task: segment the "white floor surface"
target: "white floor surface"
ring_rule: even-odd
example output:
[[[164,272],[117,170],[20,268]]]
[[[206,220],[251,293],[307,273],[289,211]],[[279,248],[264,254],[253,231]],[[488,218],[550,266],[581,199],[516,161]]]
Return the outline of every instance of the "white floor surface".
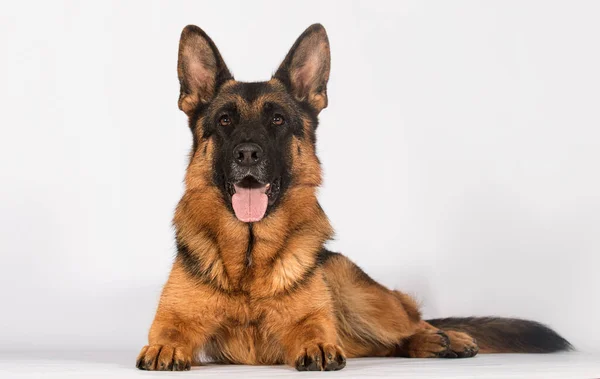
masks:
[[[0,378],[61,378],[184,378],[188,377],[215,378],[245,378],[298,377],[303,379],[314,378],[380,378],[384,377],[397,378],[584,378],[600,378],[600,354],[570,353],[543,355],[482,355],[468,359],[423,359],[377,358],[350,359],[344,370],[337,372],[310,373],[306,372],[300,373],[288,367],[282,366],[264,366],[260,367],[211,365],[195,367],[189,372],[150,372],[137,370],[134,365],[137,352],[75,352],[55,351],[53,352],[0,352]]]

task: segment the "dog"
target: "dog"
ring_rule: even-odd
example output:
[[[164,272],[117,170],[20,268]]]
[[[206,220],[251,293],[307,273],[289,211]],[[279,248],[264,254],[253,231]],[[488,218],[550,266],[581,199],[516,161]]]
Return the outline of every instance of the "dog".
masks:
[[[415,301],[407,295],[379,284],[342,254],[329,251],[323,246],[332,236],[333,230],[317,199],[316,191],[321,183],[321,168],[315,150],[318,115],[328,105],[327,84],[330,72],[330,49],[327,35],[323,25],[314,24],[300,35],[271,79],[264,82],[238,82],[232,76],[214,42],[198,26],[189,25],[182,30],[178,54],[179,108],[188,116],[193,142],[185,179],[185,192],[177,206],[174,217],[177,253],[170,275],[161,295],[156,315],[149,332],[149,344],[143,347],[137,359],[137,368],[144,370],[188,371],[201,355],[213,362],[254,365],[288,364],[300,371],[330,371],[345,368],[347,358],[362,357],[465,358],[481,353],[546,353],[572,349],[570,343],[548,327],[534,321],[491,317],[424,320]]]

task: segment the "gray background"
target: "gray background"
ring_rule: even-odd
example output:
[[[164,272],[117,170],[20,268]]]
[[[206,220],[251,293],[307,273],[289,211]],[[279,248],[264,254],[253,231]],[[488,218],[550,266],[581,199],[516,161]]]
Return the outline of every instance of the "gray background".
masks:
[[[135,349],[142,346],[174,254],[171,215],[182,192],[182,182],[191,140],[184,114],[177,109],[176,55],[180,30],[189,22],[201,26],[214,39],[237,80],[267,80],[299,34],[312,22],[322,22],[328,30],[332,52],[332,73],[329,87],[330,107],[323,111],[317,138],[326,181],[319,197],[338,234],[331,247],[347,254],[375,278],[387,285],[412,293],[422,302],[426,316],[501,315],[531,318],[550,324],[583,350],[600,350],[599,318],[600,178],[598,173],[600,126],[600,3],[579,1],[405,2],[279,2],[165,1],[49,2],[7,2],[0,5],[0,253],[0,349]]]

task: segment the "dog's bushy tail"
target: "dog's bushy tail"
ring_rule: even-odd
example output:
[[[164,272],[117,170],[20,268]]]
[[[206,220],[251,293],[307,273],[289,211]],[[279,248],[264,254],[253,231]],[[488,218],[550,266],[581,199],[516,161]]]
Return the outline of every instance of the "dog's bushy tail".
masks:
[[[465,318],[447,318],[427,320],[431,325],[444,331],[454,330],[466,333],[476,339],[480,349],[479,353],[548,353],[573,350],[573,346],[556,332],[543,324],[533,321],[511,318],[489,317],[469,317]]]

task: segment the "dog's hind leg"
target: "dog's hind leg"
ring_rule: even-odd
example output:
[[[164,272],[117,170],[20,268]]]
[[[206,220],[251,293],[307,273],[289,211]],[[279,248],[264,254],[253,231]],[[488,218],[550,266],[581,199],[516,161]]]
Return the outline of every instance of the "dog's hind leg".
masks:
[[[463,358],[475,356],[479,350],[476,342],[472,337],[465,333],[454,331],[443,331],[432,326],[424,321],[421,321],[422,328],[413,335],[401,341],[392,355],[396,356],[416,358]]]
[[[323,265],[326,279],[334,301],[338,336],[341,345],[350,357],[381,356],[426,357],[467,357],[475,355],[478,350],[476,343],[468,334],[455,331],[444,332],[422,320],[417,303],[409,296],[398,291],[390,290],[372,279],[350,260],[341,254],[327,253]]]
[[[386,288],[373,280],[345,256],[335,253],[327,253],[323,263],[323,267],[329,290],[333,299],[337,333],[339,342],[349,357],[384,356],[393,355],[399,342],[404,340],[413,335],[420,329],[420,316],[417,306],[409,297]]]

